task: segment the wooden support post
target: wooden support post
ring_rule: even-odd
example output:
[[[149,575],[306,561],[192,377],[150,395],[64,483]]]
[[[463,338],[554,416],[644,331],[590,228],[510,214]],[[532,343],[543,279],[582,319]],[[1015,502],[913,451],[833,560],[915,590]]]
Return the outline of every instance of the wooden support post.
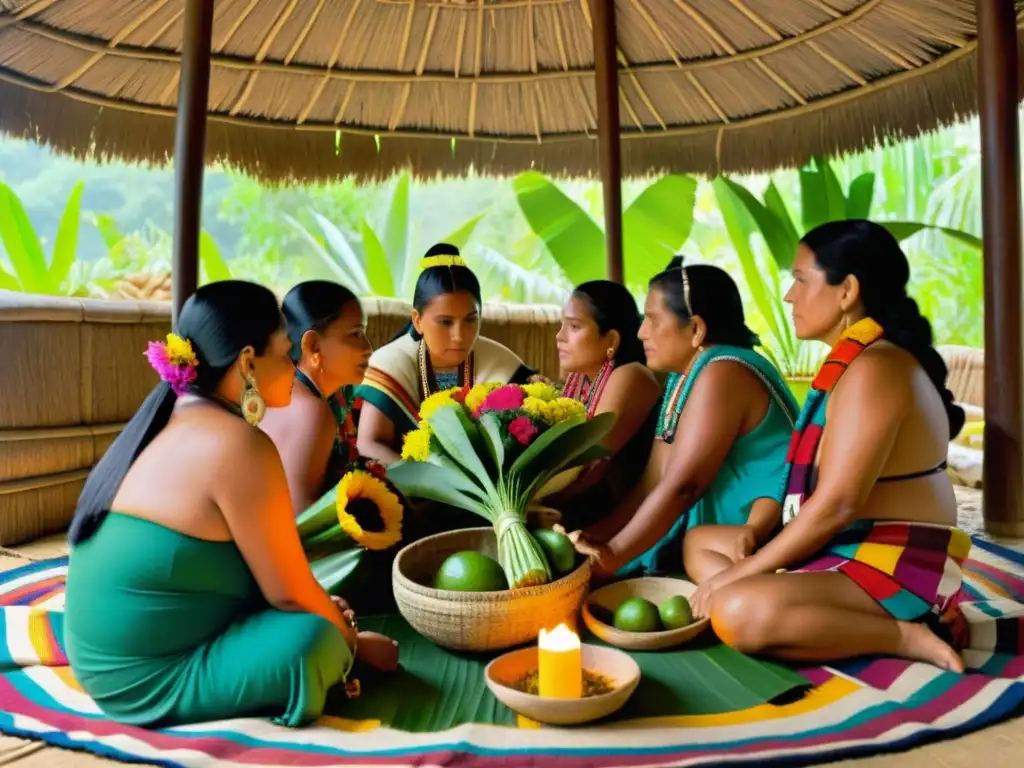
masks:
[[[211,64],[210,59],[214,0],[186,0],[183,29],[183,45],[179,83],[174,161],[175,169],[175,186],[172,276],[172,324],[177,327],[178,316],[185,301],[196,290],[198,283],[203,178],[205,155],[206,119]]]
[[[1020,153],[1018,128],[1019,50],[1014,4],[1008,0],[976,0],[978,35],[978,92],[982,156],[982,199],[984,252],[985,350],[985,448],[983,476],[985,529],[995,535],[1024,536],[1024,412],[1024,366],[1022,362],[1022,267]]]
[[[606,252],[608,279],[622,283],[624,279],[622,225],[620,121],[615,9],[615,0],[592,0],[592,23],[598,121],[598,144],[604,205]]]

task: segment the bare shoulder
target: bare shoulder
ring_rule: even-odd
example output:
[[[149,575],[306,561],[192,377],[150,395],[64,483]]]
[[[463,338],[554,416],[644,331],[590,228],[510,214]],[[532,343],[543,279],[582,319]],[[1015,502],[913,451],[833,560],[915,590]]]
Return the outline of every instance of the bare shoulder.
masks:
[[[616,397],[621,397],[627,395],[631,398],[653,399],[661,396],[661,387],[652,371],[640,363],[628,363],[614,369],[608,379],[605,389],[606,394],[611,393]]]
[[[753,373],[747,365],[732,359],[720,359],[711,360],[697,378],[693,385],[695,393],[699,389],[716,393],[722,396],[732,397],[739,393],[756,392],[764,392],[764,387],[757,375]]]
[[[874,408],[883,403],[890,404],[893,408],[900,409],[912,399],[915,379],[920,371],[917,361],[909,352],[889,342],[879,341],[872,345],[853,360],[835,388],[835,401],[840,402],[870,403]]]

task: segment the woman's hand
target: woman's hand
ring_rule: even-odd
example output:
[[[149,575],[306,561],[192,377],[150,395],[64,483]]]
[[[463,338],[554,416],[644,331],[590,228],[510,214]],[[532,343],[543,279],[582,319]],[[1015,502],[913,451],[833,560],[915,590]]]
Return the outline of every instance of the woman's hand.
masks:
[[[373,669],[383,672],[392,672],[397,668],[399,654],[398,643],[384,635],[374,632],[359,632],[358,637],[357,658]]]
[[[579,530],[568,532],[559,524],[555,524],[552,529],[567,536],[578,553],[589,558],[594,578],[599,580],[613,575],[618,566],[613,566],[613,557],[607,546],[587,538],[583,531]]]
[[[726,553],[734,563],[739,561],[754,553],[757,545],[757,538],[756,533],[753,527],[748,525],[743,525],[736,528],[735,537]]]
[[[735,566],[722,571],[700,584],[697,590],[690,599],[691,608],[695,618],[709,618],[712,605],[716,592],[742,577],[742,573],[738,573]]]

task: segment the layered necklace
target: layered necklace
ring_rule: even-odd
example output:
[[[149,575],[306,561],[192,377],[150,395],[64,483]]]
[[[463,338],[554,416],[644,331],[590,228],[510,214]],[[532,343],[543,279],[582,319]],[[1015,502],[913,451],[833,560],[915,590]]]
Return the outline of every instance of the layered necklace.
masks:
[[[421,340],[417,351],[419,374],[420,395],[421,401],[441,390],[430,359],[425,343]],[[475,355],[471,352],[468,358],[459,365],[457,372],[457,387],[461,388],[473,385],[475,374]]]
[[[592,418],[595,414],[601,396],[614,367],[611,361],[606,360],[593,380],[583,374],[577,373],[571,373],[564,384],[562,396],[573,399],[584,404],[588,418]]]

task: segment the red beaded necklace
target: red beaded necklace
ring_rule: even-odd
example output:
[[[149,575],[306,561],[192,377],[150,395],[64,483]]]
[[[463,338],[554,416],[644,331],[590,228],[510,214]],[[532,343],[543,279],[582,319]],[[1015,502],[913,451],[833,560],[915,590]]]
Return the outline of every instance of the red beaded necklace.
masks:
[[[614,366],[611,360],[606,360],[593,380],[580,373],[573,373],[569,375],[563,388],[562,396],[582,402],[586,407],[587,418],[591,418],[595,415],[597,406]]]

